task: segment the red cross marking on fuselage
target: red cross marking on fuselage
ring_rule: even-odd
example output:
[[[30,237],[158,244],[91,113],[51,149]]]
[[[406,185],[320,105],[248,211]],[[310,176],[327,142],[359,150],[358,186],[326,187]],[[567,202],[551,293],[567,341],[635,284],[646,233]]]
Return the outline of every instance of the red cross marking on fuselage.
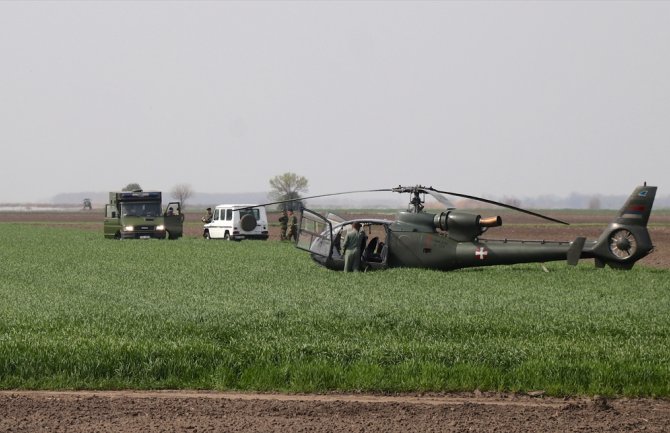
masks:
[[[479,257],[480,260],[484,260],[485,258],[488,254],[488,250],[483,247],[478,247],[480,248],[475,251],[475,255]]]

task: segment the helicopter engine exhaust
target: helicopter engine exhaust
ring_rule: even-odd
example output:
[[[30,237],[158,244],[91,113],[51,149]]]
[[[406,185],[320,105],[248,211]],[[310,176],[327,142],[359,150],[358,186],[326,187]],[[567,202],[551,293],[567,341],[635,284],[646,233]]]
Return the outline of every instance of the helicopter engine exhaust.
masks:
[[[502,220],[500,216],[495,216],[497,217],[481,218],[480,217],[479,223],[480,227],[497,227],[502,226]]]
[[[502,220],[500,216],[491,217],[487,218],[483,218],[479,215],[464,212],[454,211],[443,212],[434,216],[433,223],[435,228],[448,232],[448,236],[453,239],[459,241],[469,241],[475,238],[491,227],[498,227],[502,225]]]

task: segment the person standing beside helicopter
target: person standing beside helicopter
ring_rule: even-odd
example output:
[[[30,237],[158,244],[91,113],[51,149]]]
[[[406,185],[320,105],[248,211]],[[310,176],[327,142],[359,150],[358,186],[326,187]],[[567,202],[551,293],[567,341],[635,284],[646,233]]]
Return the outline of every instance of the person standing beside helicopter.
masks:
[[[280,216],[278,220],[280,225],[280,240],[285,241],[283,240],[287,240],[287,235],[288,217],[286,211],[286,209],[284,209],[281,216]]]
[[[361,238],[360,231],[361,226],[359,222],[355,222],[347,234],[342,245],[342,254],[344,257],[344,272],[358,272],[360,265],[360,258],[361,254],[360,249]]]
[[[298,238],[297,225],[297,217],[294,215],[292,210],[289,209],[287,217],[288,217],[287,224],[287,231],[286,238],[290,241],[297,242]]]

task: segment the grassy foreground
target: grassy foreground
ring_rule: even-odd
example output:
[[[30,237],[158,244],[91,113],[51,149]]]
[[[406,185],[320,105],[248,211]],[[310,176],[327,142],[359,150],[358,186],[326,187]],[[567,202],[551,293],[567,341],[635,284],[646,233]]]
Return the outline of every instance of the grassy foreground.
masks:
[[[549,274],[533,265],[442,272],[402,269],[363,274],[345,274],[328,271],[313,264],[307,254],[280,242],[230,242],[183,239],[176,241],[104,241],[101,233],[19,224],[0,224],[0,388],[40,388],[44,389],[187,388],[300,391],[432,391],[481,390],[526,391],[542,389],[553,395],[584,394],[669,397],[670,391],[670,271],[637,267],[631,272],[597,269],[588,263],[573,269],[560,262],[548,264]]]

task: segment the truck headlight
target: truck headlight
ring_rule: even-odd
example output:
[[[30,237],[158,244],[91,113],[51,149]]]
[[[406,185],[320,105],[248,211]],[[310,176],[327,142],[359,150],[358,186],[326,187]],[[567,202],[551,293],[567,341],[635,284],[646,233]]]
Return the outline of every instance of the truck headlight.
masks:
[[[134,226],[130,225],[124,227],[124,231],[130,232],[134,231]]]
[[[155,229],[157,231],[161,231],[165,230],[165,226],[163,225],[157,225]]]

